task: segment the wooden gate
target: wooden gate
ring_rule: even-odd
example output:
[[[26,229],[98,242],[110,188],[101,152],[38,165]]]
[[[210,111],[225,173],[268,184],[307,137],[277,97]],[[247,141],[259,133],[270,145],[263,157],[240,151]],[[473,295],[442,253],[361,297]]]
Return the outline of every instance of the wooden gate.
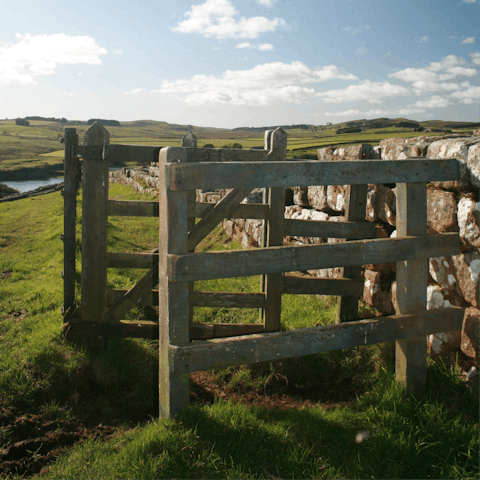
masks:
[[[456,160],[437,160],[421,158],[388,161],[360,160],[340,162],[286,161],[286,133],[281,129],[266,133],[265,150],[247,150],[196,149],[190,137],[190,147],[136,147],[108,145],[105,130],[97,126],[86,131],[86,141],[75,153],[84,157],[84,186],[82,258],[82,304],[80,321],[67,320],[70,331],[76,335],[153,337],[159,334],[159,406],[161,416],[173,416],[189,403],[189,372],[219,367],[267,361],[395,340],[397,378],[414,396],[423,393],[426,381],[426,334],[461,329],[463,314],[462,308],[426,310],[428,258],[461,253],[458,233],[427,235],[426,182],[454,180],[458,177]],[[350,184],[346,222],[325,222],[284,219],[285,187]],[[159,168],[159,202],[121,202],[108,200],[108,159],[119,158],[119,154],[148,161],[157,155]],[[371,320],[355,321],[357,301],[364,287],[359,273],[363,264],[397,262],[397,315]],[[280,332],[281,295],[286,293],[342,295],[339,324]],[[115,254],[106,252],[106,218],[111,214],[159,216],[159,251],[142,254]],[[195,246],[225,217],[264,219],[268,225],[265,249],[194,253]],[[397,183],[397,238],[372,239],[374,226],[363,221],[367,183]],[[265,322],[261,325],[207,325],[192,323],[192,307],[211,305],[263,308]],[[255,294],[195,292],[194,281],[265,274],[264,290]],[[110,267],[148,268],[144,277],[128,292],[106,292],[106,270]],[[149,327],[121,321],[131,305],[146,303],[159,305],[159,324]],[[283,273],[343,266],[350,277],[339,279],[298,278]],[[283,237],[292,235],[345,238],[345,243],[283,247]],[[195,190],[208,188],[233,189],[216,205],[195,203]],[[253,188],[269,188],[267,204],[239,204]],[[107,299],[114,299],[114,306],[107,310]],[[159,280],[158,296],[153,290]]]

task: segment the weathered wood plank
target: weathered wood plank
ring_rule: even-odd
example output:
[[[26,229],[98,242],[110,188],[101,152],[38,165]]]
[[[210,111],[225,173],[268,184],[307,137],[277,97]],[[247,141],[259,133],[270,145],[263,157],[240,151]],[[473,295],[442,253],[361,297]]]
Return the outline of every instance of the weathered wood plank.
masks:
[[[196,246],[222,221],[230,214],[251,191],[251,189],[238,188],[231,191],[215,205],[215,207],[202,218],[193,228],[189,233],[188,238],[188,250],[193,251]]]
[[[311,220],[285,219],[285,223],[284,232],[285,236],[301,236],[310,237],[333,238],[343,238],[351,240],[373,238],[375,231],[375,224],[367,222],[353,222],[349,221],[341,222],[317,221]]]
[[[269,219],[269,207],[265,204],[255,204],[240,204],[229,214],[224,218],[231,219]],[[209,203],[201,203],[199,202],[189,208],[189,217],[202,218],[212,210],[215,206],[215,204]]]
[[[426,309],[427,299],[428,259],[414,259],[406,261],[397,261],[396,269],[397,287],[397,302],[396,311],[400,314],[407,314],[420,313]],[[405,340],[397,340],[396,345],[396,379],[404,385],[408,393],[420,398],[426,388],[427,362],[427,348],[425,336]],[[426,185],[422,183],[408,184],[397,184],[397,237],[401,238],[411,235],[425,235],[427,231],[427,194]]]
[[[299,294],[330,295],[353,295],[357,296],[362,294],[363,290],[363,280],[360,278],[353,279],[343,278],[306,278],[291,276],[283,276],[283,294]]]
[[[76,263],[75,259],[76,241],[76,207],[77,185],[78,161],[76,154],[76,148],[78,145],[78,136],[75,128],[66,128],[64,140],[65,145],[64,162],[64,231],[63,235],[64,249],[64,270],[63,274],[64,286],[64,302],[63,307],[64,317],[63,315],[64,323],[68,322],[75,308],[75,281]]]
[[[121,268],[144,269],[150,269],[154,267],[155,263],[158,263],[159,256],[158,253],[118,253],[108,252],[106,255],[106,262],[107,268]]]
[[[277,360],[335,350],[392,341],[440,332],[460,329],[463,321],[463,308],[453,307],[448,309],[438,309],[427,311],[422,314],[390,316],[372,320],[367,320],[300,329],[290,331],[259,334],[227,340],[208,341],[182,346],[170,346],[170,352],[175,361],[175,372],[179,374],[217,368]]]
[[[95,161],[99,161],[103,160],[112,161],[136,162],[138,164],[144,164],[149,165],[153,162],[157,162],[159,153],[162,146],[127,145],[117,144],[111,144],[103,148],[103,146],[85,145],[78,150],[78,154],[84,157]]]
[[[120,301],[111,307],[107,313],[105,320],[111,323],[117,322],[125,318],[126,314],[135,306],[143,305],[144,300],[148,300],[151,295],[152,288],[154,288],[158,283],[159,276],[158,263],[147,272],[123,297]]]
[[[128,291],[124,289],[108,289],[107,292],[107,305],[109,306],[114,305],[123,299],[125,295]],[[152,290],[142,298],[141,302],[138,303],[138,305],[143,306],[158,306],[158,297],[159,293],[158,290]]]
[[[371,263],[381,263],[459,254],[461,245],[457,233],[446,233],[417,237],[359,240],[345,243],[298,246],[271,247],[266,249],[217,252],[206,252],[183,255],[170,255],[168,263],[169,278],[177,282],[257,275],[264,273],[280,273],[290,271],[299,271],[346,266],[363,265]]]
[[[81,308],[82,322],[96,322],[100,320],[105,312],[106,308],[107,267],[106,263],[107,241],[107,222],[106,205],[108,197],[108,161],[96,161],[84,156],[83,163],[83,194],[82,217],[82,264],[81,287]],[[96,122],[84,133],[84,145],[102,147],[109,143],[109,133]]]
[[[214,307],[237,308],[265,308],[265,294],[261,293],[248,293],[212,292],[207,292],[195,291],[190,294],[190,302],[196,307]]]
[[[107,216],[131,216],[154,217],[158,217],[159,213],[158,201],[135,201],[113,200],[109,199],[107,202]]]
[[[345,217],[346,221],[361,222],[365,225],[375,227],[370,222],[365,222],[366,212],[368,184],[361,185],[350,185],[347,187]],[[355,320],[358,316],[358,301],[363,292],[359,295],[349,296],[343,296],[339,299],[338,304],[336,322],[349,321]],[[361,266],[348,266],[343,268],[343,275],[345,278],[358,279],[362,277],[362,270]],[[376,230],[373,228],[369,233],[363,236],[363,238],[373,238]]]
[[[212,324],[194,323],[190,325],[190,338],[193,340],[204,340],[218,338],[233,337],[242,335],[246,335],[262,333],[265,327],[261,324]]]
[[[194,149],[187,148],[186,152],[187,156],[187,162],[190,163],[217,162],[246,162],[263,161],[267,159],[269,152],[264,150],[254,149],[255,150],[233,149],[219,149],[209,148],[205,149],[201,148]]]
[[[380,183],[415,182],[453,180],[458,178],[457,159],[407,159],[386,161],[380,160],[364,160],[333,162],[306,161],[298,162],[281,161],[240,163],[230,162],[223,163],[219,162],[210,163],[184,164],[172,163],[165,165],[168,189],[176,190],[189,190],[196,188],[250,188],[303,186],[322,185]]]
[[[174,374],[175,361],[170,355],[169,346],[189,343],[189,322],[190,318],[189,297],[189,283],[180,284],[172,282],[168,275],[168,254],[184,254],[188,252],[188,192],[170,192],[166,187],[165,169],[161,167],[168,162],[186,162],[186,149],[168,147],[161,150],[159,156],[159,286],[159,351],[159,413],[161,417],[172,417],[189,404],[189,379],[188,374]]]
[[[274,332],[280,330],[281,311],[281,300],[283,280],[283,275],[280,273],[266,275],[265,282],[265,300],[264,323],[266,332]],[[267,229],[267,247],[282,246],[284,237],[285,188],[281,187],[269,188],[269,194],[268,201],[270,208],[270,214]],[[287,135],[283,129],[279,128],[274,131],[269,137],[271,142],[271,152],[275,160],[286,160],[287,142]]]

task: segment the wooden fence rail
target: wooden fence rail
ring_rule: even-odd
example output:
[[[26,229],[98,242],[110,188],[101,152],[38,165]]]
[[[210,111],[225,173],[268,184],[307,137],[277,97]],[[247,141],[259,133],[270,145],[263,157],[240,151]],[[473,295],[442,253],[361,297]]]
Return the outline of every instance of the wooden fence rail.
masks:
[[[361,160],[352,162],[286,161],[287,134],[281,129],[265,132],[265,150],[202,149],[196,147],[196,138],[190,134],[184,137],[183,147],[156,147],[109,145],[107,131],[95,123],[85,134],[84,145],[78,147],[74,130],[66,132],[66,175],[68,146],[69,163],[79,156],[83,157],[81,317],[64,319],[70,334],[76,336],[159,338],[159,409],[162,416],[171,417],[188,404],[190,371],[278,359],[395,340],[397,378],[412,394],[421,395],[425,388],[426,370],[426,334],[461,329],[462,309],[453,307],[432,312],[426,310],[428,258],[458,254],[461,250],[458,234],[427,235],[426,182],[455,180],[458,176],[456,160],[412,159],[387,161]],[[348,184],[346,222],[327,222],[284,218],[285,187]],[[108,160],[151,162],[158,158],[159,178],[159,202],[120,201],[108,199]],[[356,321],[358,302],[363,290],[362,264],[397,262],[397,315],[374,320]],[[341,296],[337,324],[280,333],[281,301],[283,294],[320,294]],[[107,217],[112,215],[159,217],[159,248],[153,251],[141,253],[110,253],[107,247]],[[225,218],[255,218],[266,222],[264,249],[195,253],[196,246]],[[397,183],[397,238],[374,239],[374,225],[365,221],[367,183]],[[193,308],[216,307],[261,309],[261,324],[201,324],[193,322]],[[261,292],[253,293],[196,291],[195,281],[252,275],[262,275]],[[70,228],[65,250],[65,308],[72,305],[72,280],[76,272],[72,265],[72,196],[66,187],[66,228]],[[132,268],[147,270],[131,290],[107,289],[108,268]],[[159,322],[127,322],[123,319],[134,305],[156,306],[159,310]],[[345,239],[342,243],[284,247],[284,236],[301,236]],[[344,279],[304,278],[293,272],[344,266]],[[196,189],[223,188],[231,189],[217,205],[195,202]],[[264,204],[241,203],[254,188],[265,188]]]

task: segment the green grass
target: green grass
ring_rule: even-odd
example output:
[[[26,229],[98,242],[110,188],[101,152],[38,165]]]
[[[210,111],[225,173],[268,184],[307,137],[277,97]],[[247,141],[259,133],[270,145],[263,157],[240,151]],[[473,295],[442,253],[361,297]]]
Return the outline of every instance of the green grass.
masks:
[[[175,421],[155,421],[106,442],[91,442],[74,448],[72,452],[63,456],[47,473],[46,478],[110,478],[143,479],[166,478],[377,478],[383,479],[394,478],[422,479],[433,478],[476,478],[478,474],[478,427],[473,423],[465,424],[457,413],[450,411],[442,404],[429,398],[419,402],[405,396],[402,390],[387,374],[376,388],[347,408],[327,409],[322,408],[274,410],[247,407],[219,401],[213,406],[193,406],[183,411]],[[357,437],[360,432],[367,432],[362,435],[365,440],[357,444]]]
[[[239,393],[252,391],[267,396],[288,386],[323,388],[326,394],[343,393],[350,399],[344,407],[327,408],[321,404],[313,408],[278,410],[267,410],[219,401],[211,406],[193,405],[181,413],[175,421],[147,420],[155,417],[157,342],[134,339],[110,340],[107,350],[97,351],[82,343],[65,343],[61,338],[62,264],[63,198],[58,193],[0,204],[0,399],[0,406],[25,414],[45,413],[58,418],[92,419],[118,425],[117,435],[107,441],[93,441],[75,446],[51,466],[45,478],[371,478],[478,478],[478,401],[468,394],[463,380],[454,372],[429,360],[429,382],[426,396],[417,401],[407,396],[394,380],[394,365],[389,345],[362,347],[273,362],[211,371],[216,378],[227,381]],[[153,219],[120,217],[109,220],[109,251],[140,251],[154,248],[158,242],[158,222]],[[336,304],[313,296],[287,296],[283,297],[282,328],[289,329],[332,323]],[[222,322],[259,321],[258,310],[195,309],[195,321]],[[196,288],[204,290],[241,291],[260,291],[260,277],[197,282]],[[108,273],[109,286],[129,289],[141,275],[142,271],[114,270]],[[219,227],[197,248],[221,250],[240,247],[239,243],[229,241]],[[149,199],[124,186],[112,185],[109,196],[120,199]],[[141,320],[153,319],[154,309],[136,309],[129,318]],[[359,431],[368,431],[371,437],[358,445],[354,440]],[[77,252],[77,293],[80,286],[80,256]],[[77,235],[80,239],[81,219],[77,217]],[[8,441],[0,428],[0,445]]]

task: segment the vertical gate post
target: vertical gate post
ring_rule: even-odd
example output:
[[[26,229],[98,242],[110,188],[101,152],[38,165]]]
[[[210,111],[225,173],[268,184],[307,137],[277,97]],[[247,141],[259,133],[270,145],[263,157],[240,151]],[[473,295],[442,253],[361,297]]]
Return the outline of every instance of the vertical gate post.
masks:
[[[106,309],[107,266],[106,262],[107,250],[107,215],[106,208],[108,196],[108,162],[105,158],[99,159],[83,158],[83,197],[82,220],[82,265],[81,288],[81,321],[87,323],[101,322]],[[84,133],[84,146],[92,146],[105,147],[109,142],[109,133],[100,125],[96,122]]]
[[[269,197],[269,203],[270,211],[268,223],[267,242],[267,247],[278,246],[283,246],[284,230],[285,198],[285,188],[281,187],[270,188]],[[265,331],[270,332],[280,331],[282,285],[283,275],[281,274],[270,274],[266,276],[265,295]],[[271,150],[274,154],[272,160],[277,161],[286,161],[287,141],[287,134],[282,128],[278,128],[271,134]]]
[[[64,302],[63,307],[64,319],[64,323],[68,323],[71,317],[75,307],[75,277],[76,265],[75,260],[76,238],[76,197],[77,189],[76,182],[78,166],[78,160],[76,156],[76,148],[78,144],[78,136],[75,128],[65,128],[65,134],[64,141],[65,145],[64,164],[64,232],[63,236],[64,248],[64,270],[63,274],[64,286]]]
[[[182,147],[191,148],[197,148],[197,137],[190,131],[182,137]],[[196,204],[196,190],[192,190],[187,192],[188,204],[190,206]],[[195,216],[188,218],[188,231],[191,231],[195,226],[196,221]],[[193,324],[194,314],[194,308],[191,303],[189,307],[189,312],[190,324]],[[189,292],[194,292],[194,282],[189,282]],[[194,251],[194,247],[193,249],[188,251]]]
[[[421,313],[426,310],[426,300],[428,265],[428,259],[402,261],[396,263],[397,291],[397,314]],[[397,183],[397,237],[427,235],[427,192],[425,183]],[[404,385],[408,393],[418,397],[424,393],[426,386],[426,353],[427,349],[426,336],[396,341],[396,379]]]
[[[179,147],[168,147],[160,150],[159,159],[159,416],[169,418],[174,416],[189,403],[189,374],[174,374],[174,359],[169,352],[169,345],[181,345],[189,342],[189,319],[190,315],[189,298],[189,283],[177,283],[170,281],[167,268],[168,254],[186,254],[188,250],[188,192],[169,190],[169,179],[166,174],[166,164],[172,162],[187,162],[186,149]]]

